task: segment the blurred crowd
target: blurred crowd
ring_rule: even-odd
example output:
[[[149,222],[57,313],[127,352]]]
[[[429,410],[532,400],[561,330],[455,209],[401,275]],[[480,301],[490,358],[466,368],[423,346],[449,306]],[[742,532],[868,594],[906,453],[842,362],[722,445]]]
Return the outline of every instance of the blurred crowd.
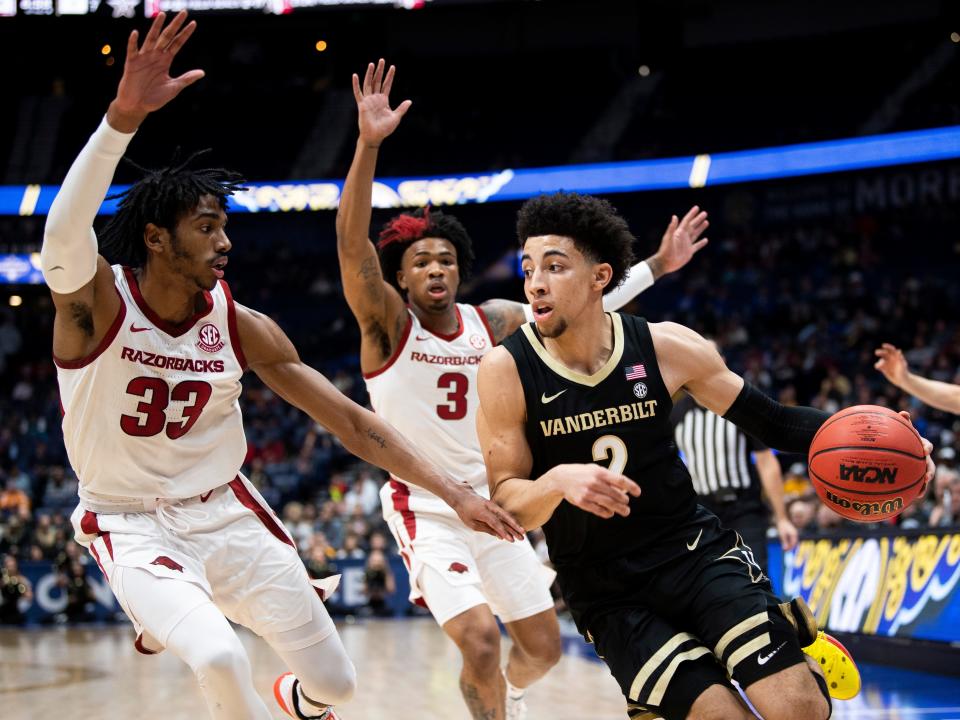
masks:
[[[873,367],[873,350],[883,341],[903,346],[913,372],[948,382],[960,382],[960,292],[944,274],[930,271],[948,261],[953,246],[935,246],[921,258],[904,253],[905,240],[919,231],[917,221],[885,221],[828,221],[716,240],[683,271],[662,281],[629,308],[652,319],[677,320],[717,339],[731,367],[784,404],[811,404],[830,412],[855,404],[878,404],[909,411],[919,431],[934,442],[939,472],[925,500],[884,525],[911,528],[960,526],[960,473],[957,468],[960,419],[919,404],[886,382]],[[77,481],[67,462],[60,429],[60,408],[54,368],[49,358],[49,318],[10,311],[0,317],[0,556],[2,560],[0,622],[20,622],[19,603],[32,591],[18,568],[22,562],[52,562],[68,602],[59,620],[82,620],[88,616],[92,595],[83,570],[90,560],[73,541],[69,517],[76,503]],[[397,549],[380,516],[378,492],[386,474],[354,458],[331,435],[248,375],[241,400],[249,445],[243,469],[287,526],[313,576],[332,575],[345,560],[363,562],[368,614],[393,614],[387,603],[397,584],[389,562]],[[323,331],[317,331],[316,312],[298,317],[282,313],[286,274],[249,266],[260,289],[252,303],[277,316],[309,361],[324,370],[342,392],[364,404],[366,395],[357,364],[353,325],[333,280],[307,286],[324,314]],[[871,531],[874,527],[846,521],[818,502],[800,456],[781,456],[790,518],[801,532]],[[300,266],[330,267],[330,258],[316,256],[301,260]],[[245,283],[241,260],[234,286]],[[541,535],[533,536],[539,552],[546,558]]]

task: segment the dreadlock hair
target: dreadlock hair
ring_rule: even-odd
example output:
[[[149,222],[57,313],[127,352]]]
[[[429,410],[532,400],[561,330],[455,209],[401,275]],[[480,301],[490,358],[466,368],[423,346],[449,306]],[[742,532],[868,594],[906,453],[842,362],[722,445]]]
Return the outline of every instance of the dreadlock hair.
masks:
[[[471,239],[463,225],[454,216],[432,210],[429,205],[422,209],[397,215],[385,224],[379,236],[378,249],[381,268],[384,278],[400,292],[405,293],[399,286],[396,276],[401,267],[403,254],[410,244],[426,237],[441,238],[449,241],[455,249],[461,282],[470,278],[474,256]]]
[[[635,239],[626,222],[608,201],[592,196],[575,193],[559,192],[554,194],[538,196],[524,203],[518,214],[517,231],[521,248],[529,237],[555,235],[571,238],[576,248],[593,262],[609,263],[613,270],[612,278],[604,289],[604,294],[618,287],[626,277],[635,259],[632,247]]]
[[[168,167],[153,170],[142,167],[125,157],[126,161],[145,176],[126,190],[106,199],[120,199],[117,212],[104,227],[99,236],[100,253],[111,262],[137,267],[146,265],[147,251],[144,241],[144,230],[148,222],[172,231],[182,216],[197,206],[202,196],[209,195],[217,198],[222,209],[226,209],[228,196],[245,189],[242,176],[238,173],[220,168],[192,169],[187,167],[209,149],[193,153],[180,163],[178,148]]]

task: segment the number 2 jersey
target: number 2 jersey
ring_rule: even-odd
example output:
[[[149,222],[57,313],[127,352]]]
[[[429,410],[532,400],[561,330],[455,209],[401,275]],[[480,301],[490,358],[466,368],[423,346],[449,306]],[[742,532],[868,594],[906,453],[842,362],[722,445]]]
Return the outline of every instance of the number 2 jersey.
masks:
[[[683,542],[672,541],[697,515],[697,502],[690,475],[679,456],[670,422],[671,398],[662,379],[648,324],[644,319],[609,312],[614,332],[614,349],[607,363],[594,374],[587,376],[568,369],[549,354],[531,322],[502,343],[516,363],[526,402],[526,435],[533,458],[531,478],[537,478],[559,464],[596,462],[628,477],[642,487],[640,497],[630,497],[630,515],[602,519],[563,500],[543,527],[551,559],[559,573],[562,587],[565,575],[574,585],[578,568],[592,568],[629,555],[631,567],[642,570],[669,563],[674,556],[686,551]]]
[[[414,313],[408,310],[408,321],[392,356],[382,368],[364,376],[374,411],[395,427],[425,455],[453,478],[468,484],[484,497],[489,497],[486,469],[477,437],[475,420],[478,403],[476,381],[480,360],[494,345],[494,339],[483,311],[473,305],[456,304],[459,330],[451,335],[436,334],[424,328]],[[393,477],[391,482],[396,499],[413,511],[432,512],[453,515],[453,511],[439,498],[402,478]]]
[[[144,302],[132,269],[113,266],[115,287],[121,301],[120,311],[98,347],[87,357],[72,361],[56,360],[63,412],[63,433],[69,459],[79,479],[80,498],[101,505],[145,498],[188,498],[202,493],[235,479],[245,456],[246,444],[239,404],[244,358],[239,344],[234,304],[227,285],[222,281],[204,295],[205,307],[182,324],[174,326],[158,317]]]

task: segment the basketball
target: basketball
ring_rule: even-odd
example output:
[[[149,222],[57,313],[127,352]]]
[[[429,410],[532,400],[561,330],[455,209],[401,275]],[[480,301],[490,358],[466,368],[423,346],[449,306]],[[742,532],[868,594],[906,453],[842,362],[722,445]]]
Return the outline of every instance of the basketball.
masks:
[[[846,408],[832,416],[818,431],[810,447],[809,458],[810,479],[823,503],[845,518],[860,522],[874,522],[895,516],[911,503],[923,489],[927,466],[920,436],[910,423],[897,413],[882,406],[863,405]]]

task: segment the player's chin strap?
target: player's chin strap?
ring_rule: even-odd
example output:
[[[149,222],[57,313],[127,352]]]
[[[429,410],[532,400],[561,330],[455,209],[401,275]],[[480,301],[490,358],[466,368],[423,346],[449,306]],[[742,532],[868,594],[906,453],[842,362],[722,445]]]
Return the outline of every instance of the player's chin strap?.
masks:
[[[742,390],[727,412],[723,417],[736,425],[768,446],[782,451],[806,454],[817,431],[830,416],[829,413],[809,407],[797,407],[785,406],[773,400],[746,381]]]

